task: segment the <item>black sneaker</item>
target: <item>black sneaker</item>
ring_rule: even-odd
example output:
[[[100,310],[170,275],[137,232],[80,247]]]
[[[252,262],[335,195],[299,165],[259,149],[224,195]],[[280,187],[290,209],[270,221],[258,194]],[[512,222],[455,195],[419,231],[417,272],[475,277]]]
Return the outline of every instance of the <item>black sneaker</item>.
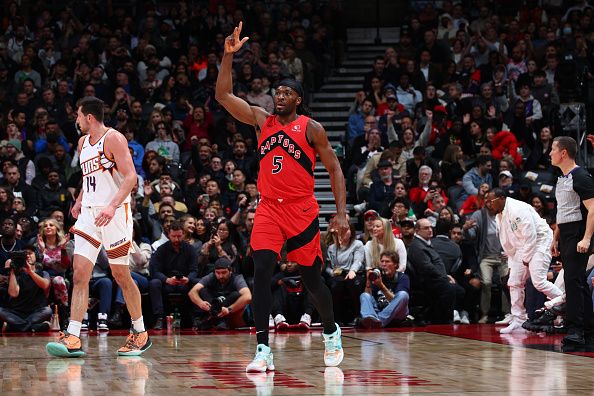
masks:
[[[50,323],[47,321],[45,321],[41,323],[33,324],[31,327],[31,331],[34,332],[48,332],[50,328]]]
[[[153,330],[162,330],[163,328],[163,319],[162,317],[158,317],[153,327]]]
[[[113,312],[111,316],[108,320],[108,323],[109,327],[114,328],[124,328],[123,319],[122,309],[121,305],[117,304],[116,305]]]

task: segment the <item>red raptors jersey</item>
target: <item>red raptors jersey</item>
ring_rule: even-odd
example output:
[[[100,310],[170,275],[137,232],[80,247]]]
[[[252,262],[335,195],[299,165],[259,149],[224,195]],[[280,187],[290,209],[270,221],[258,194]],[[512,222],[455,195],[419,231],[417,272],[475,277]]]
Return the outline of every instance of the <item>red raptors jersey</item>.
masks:
[[[307,197],[314,195],[314,171],[316,159],[316,152],[307,140],[306,133],[309,118],[301,115],[294,121],[286,125],[279,124],[276,115],[270,115],[262,127],[258,147],[258,153],[260,160],[260,168],[258,180],[258,189],[263,197],[274,199],[293,199]]]

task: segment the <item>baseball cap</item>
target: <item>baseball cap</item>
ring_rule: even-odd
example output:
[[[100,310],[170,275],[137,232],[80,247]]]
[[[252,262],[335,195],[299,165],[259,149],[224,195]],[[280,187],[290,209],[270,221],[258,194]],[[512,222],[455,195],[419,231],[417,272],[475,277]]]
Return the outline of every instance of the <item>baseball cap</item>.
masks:
[[[406,217],[404,220],[400,221],[400,227],[408,226],[410,227],[414,227],[415,223],[413,219],[410,217]]]
[[[499,177],[505,176],[506,177],[513,178],[513,176],[510,171],[509,171],[505,170],[507,171],[502,171],[499,173]]]
[[[222,258],[217,259],[214,265],[214,269],[226,269],[224,268],[230,269],[232,266],[232,262],[228,259],[224,257],[220,257]]]
[[[377,211],[373,210],[367,210],[364,214],[364,220],[366,221],[371,218],[378,218],[380,217]]]
[[[386,100],[397,100],[397,98],[395,94],[391,93],[387,95],[386,96]]]

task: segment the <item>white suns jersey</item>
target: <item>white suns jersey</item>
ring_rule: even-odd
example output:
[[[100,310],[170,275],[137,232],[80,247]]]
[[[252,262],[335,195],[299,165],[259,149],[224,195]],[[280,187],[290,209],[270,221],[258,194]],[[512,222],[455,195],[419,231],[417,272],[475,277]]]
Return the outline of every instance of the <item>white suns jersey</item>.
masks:
[[[111,201],[118,191],[123,181],[123,176],[119,173],[115,162],[106,157],[103,151],[106,137],[113,129],[109,128],[103,136],[93,145],[90,142],[90,135],[85,136],[80,154],[80,164],[83,176],[82,190],[83,190],[82,206],[92,207],[103,206],[107,206]],[[131,200],[129,195],[122,203],[127,203]]]

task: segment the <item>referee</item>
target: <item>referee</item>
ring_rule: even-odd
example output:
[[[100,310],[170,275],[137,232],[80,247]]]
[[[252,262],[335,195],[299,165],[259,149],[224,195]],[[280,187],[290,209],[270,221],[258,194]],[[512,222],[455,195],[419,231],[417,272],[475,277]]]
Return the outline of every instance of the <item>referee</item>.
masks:
[[[573,138],[566,136],[560,136],[555,138],[552,144],[550,155],[552,164],[560,169],[563,175],[559,177],[556,185],[557,215],[556,220],[558,226],[555,231],[551,250],[554,257],[560,253],[564,269],[564,277],[566,293],[566,326],[569,334],[563,339],[563,345],[583,345],[594,341],[594,321],[592,300],[586,281],[586,269],[594,227],[594,180],[587,170],[576,164],[577,144]]]

